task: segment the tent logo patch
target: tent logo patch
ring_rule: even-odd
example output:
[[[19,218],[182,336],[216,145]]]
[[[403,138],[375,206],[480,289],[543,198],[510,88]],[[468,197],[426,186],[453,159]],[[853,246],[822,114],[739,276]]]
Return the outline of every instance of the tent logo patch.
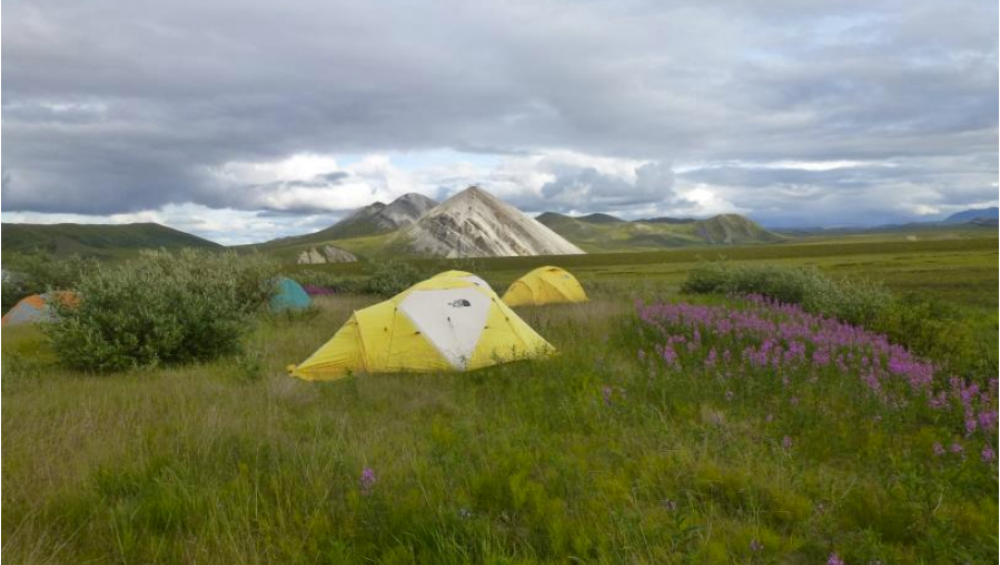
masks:
[[[459,299],[448,303],[450,307],[456,308],[460,308],[471,307],[472,305],[470,301],[466,299]]]

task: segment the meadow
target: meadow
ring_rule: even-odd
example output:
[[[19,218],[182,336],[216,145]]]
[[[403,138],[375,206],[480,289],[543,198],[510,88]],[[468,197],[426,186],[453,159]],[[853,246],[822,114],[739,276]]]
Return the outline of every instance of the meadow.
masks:
[[[760,299],[680,294],[679,287],[693,267],[721,252],[705,249],[560,258],[557,263],[578,275],[593,299],[587,304],[518,309],[518,313],[561,351],[551,360],[515,363],[466,374],[358,376],[328,383],[302,383],[283,372],[325,342],[354,310],[380,300],[375,296],[339,294],[317,298],[314,311],[298,316],[259,315],[241,353],[207,363],[96,375],[64,369],[37,328],[14,328],[3,337],[2,556],[17,563],[983,563],[997,560],[996,366],[998,258],[996,236],[925,241],[818,241],[807,244],[728,248],[723,253],[729,262],[810,265],[835,276],[880,280],[896,293],[930,300],[982,335],[994,362],[991,376],[950,374],[937,360],[918,358],[875,334]],[[499,291],[526,270],[552,259],[516,258],[481,261],[415,261],[418,269],[466,268],[480,274]],[[373,265],[291,267],[291,275],[365,278]]]

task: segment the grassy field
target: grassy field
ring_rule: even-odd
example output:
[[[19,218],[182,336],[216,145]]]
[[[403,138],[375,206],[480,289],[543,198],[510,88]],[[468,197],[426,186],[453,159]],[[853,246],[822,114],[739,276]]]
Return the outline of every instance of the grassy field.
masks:
[[[193,247],[209,249],[220,249],[221,245],[187,233],[155,223],[140,223],[116,225],[70,224],[36,224],[4,223],[0,229],[3,234],[2,247],[3,253],[35,253],[42,252],[63,257],[76,254],[110,260],[132,258],[144,249],[178,249],[184,247]]]
[[[554,258],[546,257],[521,257],[462,260],[455,261],[427,259],[410,261],[429,272],[460,268],[480,273],[501,289],[529,270],[555,261],[589,284],[630,292],[637,287],[650,286],[669,292],[676,291],[690,269],[702,262],[722,259],[734,262],[765,262],[784,265],[814,266],[832,275],[877,280],[902,293],[913,292],[954,303],[997,310],[997,294],[985,291],[996,279],[998,240],[995,233],[983,238],[982,232],[951,232],[945,238],[911,241],[885,233],[881,239],[864,238],[810,239],[802,243],[718,248],[706,247],[630,253],[592,254]],[[289,273],[323,272],[333,276],[354,276],[369,273],[377,263],[358,262],[345,264],[289,266]]]
[[[377,300],[368,296],[326,296],[308,317],[260,317],[242,354],[204,365],[90,376],[61,369],[37,329],[8,330],[3,340],[3,557],[14,563],[568,563],[826,563],[834,554],[848,563],[986,563],[997,561],[997,466],[980,455],[982,436],[966,437],[948,418],[911,406],[891,408],[871,401],[863,385],[834,371],[786,385],[758,378],[730,381],[702,371],[672,369],[645,358],[662,343],[636,320],[634,299],[728,305],[727,299],[678,297],[677,288],[690,268],[717,251],[686,251],[568,257],[560,263],[581,277],[594,299],[585,305],[521,309],[519,313],[562,352],[551,360],[512,364],[468,374],[378,375],[314,384],[289,378],[283,367],[301,361],[333,334],[354,310]],[[831,242],[727,249],[729,260],[814,265],[836,275],[882,279],[892,288],[951,303],[985,332],[997,333],[997,241],[996,237],[930,241]],[[500,290],[539,259],[503,259],[473,262],[423,262],[422,268],[471,267]],[[321,267],[345,276],[364,274],[367,264]]]
[[[709,219],[678,222],[668,222],[644,221],[630,222],[604,217],[595,222],[586,218],[576,218],[553,213],[544,213],[536,219],[589,253],[624,252],[642,250],[661,250],[665,248],[717,244],[737,244],[748,245],[781,242],[783,237],[767,230],[744,217],[732,214],[715,216]]]

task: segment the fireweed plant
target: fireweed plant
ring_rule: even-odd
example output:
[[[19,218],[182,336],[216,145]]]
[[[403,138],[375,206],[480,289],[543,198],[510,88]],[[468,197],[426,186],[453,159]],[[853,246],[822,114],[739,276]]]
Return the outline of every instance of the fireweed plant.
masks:
[[[922,423],[933,425],[934,443],[926,446],[928,457],[940,458],[950,454],[963,460],[971,453],[986,466],[994,465],[997,428],[997,378],[989,378],[985,386],[941,371],[931,361],[920,358],[880,334],[838,320],[805,312],[801,306],[784,304],[757,294],[727,305],[702,305],[678,303],[635,304],[645,345],[638,353],[654,376],[693,375],[718,388],[729,402],[741,398],[765,399],[771,410],[759,416],[785,432],[775,434],[785,449],[792,445],[787,436],[817,432],[812,449],[823,452],[838,444],[824,429],[810,430],[811,413],[836,410],[852,417],[859,428],[880,427],[886,431]]]

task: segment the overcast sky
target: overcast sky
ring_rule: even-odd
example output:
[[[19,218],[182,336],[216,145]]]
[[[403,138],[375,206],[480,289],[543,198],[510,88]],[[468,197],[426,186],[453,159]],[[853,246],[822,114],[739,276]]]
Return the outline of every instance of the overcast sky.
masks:
[[[867,224],[933,219],[964,208],[998,204],[998,11],[996,1],[853,0],[814,3],[800,0],[562,1],[236,1],[6,0],[2,20],[3,221],[157,221],[226,243],[256,241],[323,228],[353,208],[415,191],[440,199],[475,182],[528,212],[615,213],[630,218],[657,215],[705,216],[733,210],[772,226]]]

